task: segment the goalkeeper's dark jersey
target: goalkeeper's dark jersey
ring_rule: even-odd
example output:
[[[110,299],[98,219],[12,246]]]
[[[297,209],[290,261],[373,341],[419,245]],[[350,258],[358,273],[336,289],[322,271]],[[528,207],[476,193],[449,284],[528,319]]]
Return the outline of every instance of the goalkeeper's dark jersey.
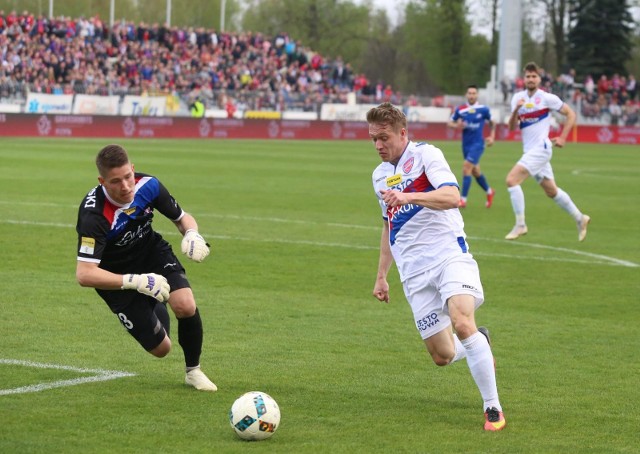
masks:
[[[113,203],[108,199],[102,186],[98,185],[87,194],[80,205],[76,229],[78,234],[77,259],[81,261],[99,263],[102,269],[117,273],[135,272],[141,262],[144,262],[149,253],[161,248],[170,247],[160,234],[152,230],[153,215],[156,208],[161,214],[174,221],[178,221],[183,215],[183,211],[165,187],[155,177],[135,172],[136,182],[134,200],[129,204],[121,207]]]

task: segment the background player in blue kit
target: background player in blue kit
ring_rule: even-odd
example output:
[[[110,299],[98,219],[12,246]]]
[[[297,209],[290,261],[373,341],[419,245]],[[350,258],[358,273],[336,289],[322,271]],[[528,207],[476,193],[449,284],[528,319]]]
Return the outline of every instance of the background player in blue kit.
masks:
[[[478,95],[477,85],[468,85],[466,93],[467,104],[457,107],[447,125],[452,128],[463,129],[462,138],[462,145],[464,161],[463,166],[463,177],[460,204],[461,209],[465,207],[473,176],[486,193],[486,207],[491,208],[495,192],[489,185],[479,166],[479,162],[485,148],[485,140],[487,146],[494,145],[496,124],[491,120],[490,109],[486,106],[477,103]],[[491,134],[485,139],[483,134],[485,122],[489,123]]]
[[[198,226],[194,218],[183,210],[157,178],[135,171],[126,151],[120,145],[108,145],[99,152],[96,159],[99,185],[90,190],[80,205],[76,230],[78,235],[76,279],[81,286],[94,288],[127,330],[145,350],[157,357],[165,357],[169,352],[172,344],[169,334],[170,317],[164,303],[168,303],[178,320],[178,341],[183,350],[186,367],[185,383],[201,391],[217,391],[216,387],[200,369],[200,358],[203,341],[202,321],[183,267],[173,252],[170,244],[151,228],[155,211],[170,219],[184,236],[181,245],[182,252],[197,263],[203,260],[209,255],[209,246],[198,232]]]

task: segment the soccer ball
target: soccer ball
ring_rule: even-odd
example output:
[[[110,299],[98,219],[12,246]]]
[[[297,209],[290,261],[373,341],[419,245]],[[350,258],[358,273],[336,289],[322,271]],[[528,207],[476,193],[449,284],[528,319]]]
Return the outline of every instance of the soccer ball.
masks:
[[[237,399],[233,404],[229,412],[229,418],[230,424],[239,437],[246,440],[262,440],[271,437],[279,425],[280,421],[280,410],[275,400],[265,392],[253,391],[244,394]]]

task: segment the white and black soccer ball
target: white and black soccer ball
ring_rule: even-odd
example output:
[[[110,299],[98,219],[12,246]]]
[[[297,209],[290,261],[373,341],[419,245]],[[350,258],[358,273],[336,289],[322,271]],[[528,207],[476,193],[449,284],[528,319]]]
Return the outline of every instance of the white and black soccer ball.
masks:
[[[229,418],[230,424],[239,437],[246,440],[262,440],[271,437],[278,427],[280,423],[280,410],[278,405],[274,399],[266,393],[257,391],[253,391],[244,394],[237,399],[233,404],[229,412]]]

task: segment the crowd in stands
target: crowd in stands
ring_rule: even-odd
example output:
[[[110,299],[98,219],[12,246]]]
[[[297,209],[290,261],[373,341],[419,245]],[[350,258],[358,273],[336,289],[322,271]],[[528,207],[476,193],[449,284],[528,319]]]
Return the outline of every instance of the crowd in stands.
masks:
[[[598,122],[606,121],[612,125],[629,126],[640,125],[640,97],[636,79],[632,73],[626,77],[614,73],[611,78],[601,74],[596,83],[591,75],[586,76],[583,83],[577,82],[575,70],[571,69],[566,73],[556,77],[542,69],[541,78],[541,88],[546,91],[554,93],[577,109],[582,118],[587,122],[591,120]],[[520,76],[514,81],[505,80],[501,83],[504,103],[509,103],[511,92],[524,90],[524,80]]]
[[[182,28],[163,25],[118,21],[111,28],[98,16],[73,19],[68,17],[48,18],[31,14],[0,11],[0,48],[2,59],[0,71],[0,99],[25,98],[28,92],[60,94],[95,94],[102,95],[147,94],[152,95],[179,94],[187,104],[199,99],[208,107],[240,109],[294,109],[316,111],[323,102],[346,102],[349,93],[356,92],[362,102],[403,102],[389,85],[378,82],[374,86],[364,74],[355,74],[349,63],[339,57],[329,60],[283,32],[272,38],[252,32],[231,33],[202,28]]]
[[[207,107],[224,109],[231,113],[240,110],[300,110],[317,112],[323,103],[346,102],[350,93],[355,93],[359,103],[392,102],[397,105],[413,106],[421,104],[416,96],[403,96],[381,80],[374,84],[363,74],[358,74],[340,57],[329,59],[307,47],[284,32],[272,37],[250,32],[231,33],[198,27],[181,28],[164,25],[118,21],[110,28],[99,16],[77,18],[36,16],[26,11],[22,13],[0,11],[0,102],[23,102],[29,92],[57,94],[138,95],[177,95],[187,107],[197,99]],[[590,75],[581,83],[576,82],[575,70],[556,77],[543,70],[541,87],[572,103],[583,119],[630,126],[639,124],[640,101],[634,76],[601,76],[596,83]],[[505,80],[501,82],[504,103],[508,105],[512,92],[524,89],[524,80],[520,76],[513,81]]]

